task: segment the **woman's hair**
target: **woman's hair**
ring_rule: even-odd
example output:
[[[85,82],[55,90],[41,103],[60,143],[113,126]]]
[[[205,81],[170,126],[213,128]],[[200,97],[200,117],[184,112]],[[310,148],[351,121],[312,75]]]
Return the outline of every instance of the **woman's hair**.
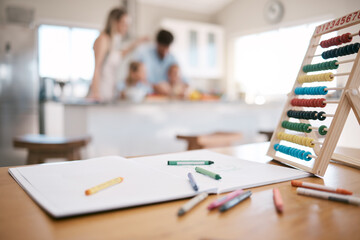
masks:
[[[126,80],[126,84],[129,86],[134,85],[136,83],[134,79],[131,79],[131,73],[136,72],[137,72],[142,64],[142,62],[138,62],[134,61],[129,64],[129,71],[128,76]]]
[[[107,18],[106,23],[104,30],[105,33],[111,37],[113,34],[115,30],[114,31],[115,25],[115,23],[120,20],[123,16],[127,14],[126,10],[125,10],[121,8],[116,8],[112,10],[111,10]]]

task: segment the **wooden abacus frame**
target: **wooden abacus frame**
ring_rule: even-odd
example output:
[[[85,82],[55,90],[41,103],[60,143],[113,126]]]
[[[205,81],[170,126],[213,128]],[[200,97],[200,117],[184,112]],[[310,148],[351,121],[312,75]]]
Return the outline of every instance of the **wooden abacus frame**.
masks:
[[[294,92],[296,87],[301,87],[303,83],[300,83],[296,80],[294,85],[292,90],[289,94],[279,122],[272,136],[267,155],[282,163],[296,167],[319,176],[324,176],[328,165],[331,159],[355,166],[360,167],[360,160],[355,158],[334,153],[338,141],[350,111],[352,108],[360,125],[360,95],[359,91],[360,81],[360,50],[357,54],[345,87],[341,96],[330,126],[322,146],[316,145],[315,144],[314,151],[317,157],[310,161],[315,161],[312,168],[284,158],[277,156],[274,147],[275,144],[280,143],[280,141],[277,137],[278,132],[285,131],[282,127],[282,122],[289,119],[286,112],[292,108],[290,101],[297,96]],[[316,27],[297,77],[296,79],[307,74],[301,69],[306,65],[311,64],[313,58],[320,41],[321,35],[346,28],[360,23],[360,10],[347,15]],[[315,132],[313,131],[309,133],[304,134],[318,142],[318,138]],[[300,119],[300,123],[309,123],[309,120]]]

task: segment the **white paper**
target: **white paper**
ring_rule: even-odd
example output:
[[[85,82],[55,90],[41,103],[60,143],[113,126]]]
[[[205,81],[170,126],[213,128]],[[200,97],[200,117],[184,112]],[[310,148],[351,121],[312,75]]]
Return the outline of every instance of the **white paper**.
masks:
[[[219,193],[230,191],[240,188],[248,188],[310,176],[310,174],[297,170],[289,168],[247,161],[205,150],[195,151],[129,159],[114,156],[85,160],[61,163],[43,164],[9,169],[9,172],[28,194],[44,209],[51,215],[55,217],[63,217],[156,203],[190,197],[202,192]],[[211,165],[202,165],[201,167],[219,174],[223,179],[217,180],[195,172],[195,166],[167,166],[167,160],[210,160],[216,162]],[[124,181],[89,196],[85,196],[85,190],[117,177],[123,177]],[[187,172],[192,172],[200,190],[196,193],[192,188],[187,177]]]
[[[14,176],[23,188],[48,212],[55,217],[61,217],[88,213],[147,204],[158,202],[171,200],[193,196],[194,192],[185,179],[176,178],[166,173],[155,170],[139,164],[134,161],[118,157],[106,157],[94,159],[62,163],[50,164],[45,164],[9,169],[10,173]],[[85,190],[117,177],[124,177],[123,182],[110,187],[89,196],[85,196]]]
[[[221,193],[230,191],[241,188],[249,188],[295,179],[307,177],[311,175],[311,174],[298,170],[287,167],[273,165],[243,160],[230,156],[217,153],[207,150],[195,150],[197,151],[192,151],[137,158],[132,159],[139,163],[146,164],[160,171],[169,173],[180,178],[187,178],[187,173],[191,171],[198,185],[200,190],[210,189],[215,187],[217,189],[215,193]],[[167,165],[167,160],[207,160],[214,161],[214,164],[210,165],[201,165],[200,167],[216,173],[220,175],[222,179],[216,180],[205,175],[195,172],[195,166],[189,166]]]

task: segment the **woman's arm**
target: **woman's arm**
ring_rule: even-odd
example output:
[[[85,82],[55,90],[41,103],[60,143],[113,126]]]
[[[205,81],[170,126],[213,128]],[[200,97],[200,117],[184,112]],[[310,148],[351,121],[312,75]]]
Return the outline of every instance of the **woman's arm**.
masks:
[[[132,42],[127,48],[123,49],[121,53],[122,53],[122,57],[125,57],[126,56],[133,51],[141,44],[150,40],[149,39],[148,37],[141,37],[143,38],[139,38]]]
[[[109,50],[110,42],[110,37],[105,34],[102,33],[96,40],[94,44],[95,65],[93,78],[91,84],[89,97],[96,100],[100,101],[102,100],[100,94],[100,87],[101,75],[102,67],[105,57]]]

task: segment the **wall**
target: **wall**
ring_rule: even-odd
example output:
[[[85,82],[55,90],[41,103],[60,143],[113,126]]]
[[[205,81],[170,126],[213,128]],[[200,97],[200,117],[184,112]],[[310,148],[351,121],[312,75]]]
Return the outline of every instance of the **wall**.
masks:
[[[60,0],[62,1],[54,0],[1,0],[0,9],[2,18],[3,20],[5,15],[4,13],[5,9],[8,5],[15,6],[26,7],[35,9],[35,24],[43,23],[64,24],[75,26],[91,27],[101,29],[105,21],[106,16],[110,9],[119,5],[121,1],[117,0]]]
[[[288,26],[312,22],[319,20],[335,18],[356,10],[360,8],[360,1],[356,0],[319,0],[315,1],[311,0],[304,0],[300,1],[292,0],[282,0],[285,10],[284,17],[280,24],[271,25],[265,21],[263,12],[265,5],[269,0],[256,0],[252,1],[242,0],[235,0],[228,5],[214,16],[216,22],[224,26],[225,30],[229,36],[236,34],[243,34],[277,28],[280,26]]]
[[[170,8],[152,5],[142,2],[138,2],[137,11],[137,27],[138,35],[141,36],[143,35],[154,36],[159,27],[161,20],[165,18],[170,18],[183,20],[198,21],[202,22],[213,23],[213,19],[211,15],[207,14],[203,14],[181,10]]]
[[[231,78],[232,67],[230,62],[233,58],[231,53],[232,49],[233,39],[237,36],[245,35],[260,32],[267,31],[281,27],[285,27],[326,20],[339,17],[360,9],[360,0],[344,0],[340,1],[334,0],[316,0],[318,1],[308,0],[299,1],[291,0],[280,0],[284,4],[285,12],[283,20],[278,24],[271,25],[265,21],[263,10],[268,0],[256,0],[252,1],[242,0],[234,0],[214,16],[215,22],[223,26],[225,31],[226,40],[225,41],[226,50],[225,55],[226,63],[226,78],[223,82],[224,88],[233,89]],[[351,114],[346,124],[338,145],[352,147],[360,148],[360,128],[353,114]]]
[[[224,86],[231,94],[231,90],[236,88],[232,84],[231,78],[232,66],[226,62],[232,59],[233,45],[232,41],[234,37],[244,35],[267,31],[283,27],[293,26],[308,23],[327,20],[341,16],[353,11],[360,9],[360,1],[356,0],[342,0],[340,5],[340,1],[332,0],[319,0],[315,1],[309,0],[298,1],[292,0],[281,0],[284,6],[285,12],[283,19],[279,24],[270,24],[265,21],[264,14],[264,10],[266,3],[270,0],[256,0],[252,1],[240,0],[234,0],[219,12],[213,16],[216,23],[221,24],[224,28],[226,38],[224,42],[226,46],[225,58],[226,72],[225,80],[223,82]]]

